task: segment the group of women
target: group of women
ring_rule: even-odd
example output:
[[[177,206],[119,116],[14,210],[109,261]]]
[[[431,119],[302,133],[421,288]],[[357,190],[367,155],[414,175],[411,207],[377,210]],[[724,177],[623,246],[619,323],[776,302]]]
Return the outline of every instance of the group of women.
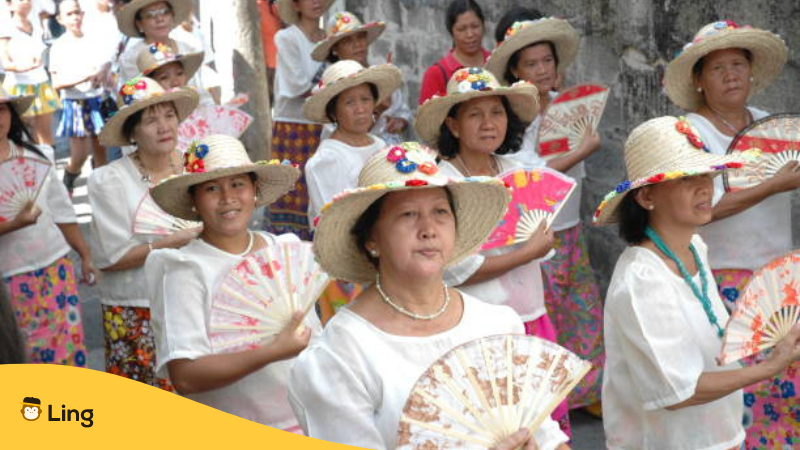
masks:
[[[448,7],[447,23],[455,48],[425,73],[422,91],[431,94],[420,105],[414,127],[423,143],[403,142],[396,136],[410,125],[400,71],[390,64],[367,65],[368,46],[386,27],[380,22],[363,24],[350,12],[333,15],[327,36],[317,26],[330,0],[281,0],[278,7],[289,27],[276,36],[278,51],[273,160],[252,162],[240,141],[225,135],[208,136],[186,149],[176,149],[178,126],[200,102],[195,90],[161,81],[158,70],[170,64],[183,71],[197,70],[189,60],[155,45],[154,59],[138,67],[153,78],[137,77],[122,85],[120,111],[106,123],[99,138],[110,145],[133,145],[135,151],[92,174],[89,184],[96,248],[92,254],[81,239],[63,184],[51,183],[40,199],[0,227],[0,248],[21,260],[3,259],[3,278],[34,361],[85,365],[74,270],[64,255],[70,246],[80,253],[84,279],[100,277],[105,322],[107,370],[164,388],[249,420],[335,442],[380,449],[415,444],[400,434],[399,418],[412,386],[429,365],[453,347],[477,338],[504,333],[527,334],[557,342],[593,363],[593,371],[533,434],[524,429],[496,443],[494,449],[566,449],[570,439],[568,408],[595,405],[601,399],[608,449],[755,449],[791,446],[797,437],[795,387],[800,356],[800,327],[796,327],[771,351],[742,366],[715,364],[728,312],[723,299],[732,303],[754,269],[792,248],[789,193],[800,185],[800,172],[793,162],[756,187],[725,194],[717,175],[747,162],[724,152],[734,133],[767,113],[747,106],[748,98],[777,76],[786,60],[786,44],[771,32],[719,21],[704,27],[667,68],[664,87],[671,100],[691,113],[686,118],[658,117],[635,127],[624,146],[627,177],[597,206],[596,224],[616,223],[626,244],[603,303],[591,271],[576,203],[568,205],[551,229],[541,226],[526,243],[478,252],[507,209],[510,194],[497,175],[511,168],[548,166],[579,180],[585,175],[583,160],[599,149],[599,136],[587,132],[574,153],[545,162],[536,154],[538,127],[577,52],[579,37],[568,22],[525,10],[512,10],[502,21],[501,43],[491,54],[482,48],[483,13],[473,0],[454,0]],[[273,338],[252,349],[230,352],[215,351],[209,336],[209,317],[218,282],[253,252],[297,239],[311,240],[319,265],[338,282],[324,295],[340,309],[328,309],[324,329],[315,314],[298,314]],[[20,118],[31,98],[0,93],[0,161],[23,155],[53,161],[47,147],[32,145]],[[165,235],[142,232],[136,223],[143,204],[197,225]],[[271,206],[271,232],[249,231],[249,219],[257,206]]]

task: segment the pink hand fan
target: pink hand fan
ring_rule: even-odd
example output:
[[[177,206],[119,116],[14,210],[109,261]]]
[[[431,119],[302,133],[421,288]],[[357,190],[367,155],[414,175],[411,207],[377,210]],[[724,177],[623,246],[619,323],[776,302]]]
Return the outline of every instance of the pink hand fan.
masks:
[[[515,169],[505,172],[498,176],[511,188],[512,198],[505,215],[497,227],[480,249],[486,250],[498,247],[511,245],[526,241],[537,229],[542,220],[546,220],[549,227],[552,223],[555,217],[573,192],[577,184],[573,179],[557,171],[547,168],[536,169]]]
[[[722,366],[770,348],[786,336],[794,325],[800,322],[800,250],[796,250],[766,264],[756,272],[736,302],[736,307],[727,325],[719,360]]]
[[[198,106],[192,114],[180,124],[178,132],[178,149],[188,149],[192,142],[213,134],[223,134],[238,138],[249,126],[253,119],[250,115],[235,106],[223,105],[208,105],[204,106]]]
[[[733,154],[754,149],[760,150],[760,155],[757,160],[739,169],[723,172],[723,179],[726,191],[730,192],[754,186],[770,178],[789,161],[800,161],[800,114],[776,114],[758,120],[742,130],[735,136],[727,150],[727,154]]]
[[[170,235],[176,231],[202,227],[202,222],[186,220],[172,216],[165,212],[159,207],[148,193],[142,197],[136,211],[133,226],[133,232],[139,234]]]
[[[45,186],[52,167],[50,163],[36,158],[18,157],[0,163],[0,223],[13,220],[22,210],[28,202],[35,202]]]
[[[455,348],[433,363],[415,384],[404,407],[398,431],[397,449],[489,449],[524,427],[534,432],[591,368],[591,364],[556,344],[537,337],[521,335],[497,335],[471,341]]]
[[[609,93],[609,88],[601,85],[588,84],[576,86],[559,94],[549,105],[546,113],[542,118],[539,130],[539,137],[538,151],[540,156],[546,160],[565,155],[577,149],[587,129],[596,130],[604,111]]]
[[[298,241],[273,244],[248,256],[231,271],[220,285],[212,300],[209,332],[212,348],[218,353],[241,351],[258,347],[267,339],[279,333],[290,322],[294,312],[301,311],[307,314],[327,286],[329,280],[328,276],[315,261],[311,243]]]

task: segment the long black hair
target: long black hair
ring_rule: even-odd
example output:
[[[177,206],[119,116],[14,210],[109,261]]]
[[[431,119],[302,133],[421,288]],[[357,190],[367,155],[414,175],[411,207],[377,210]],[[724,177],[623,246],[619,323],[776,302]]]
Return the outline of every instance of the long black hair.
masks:
[[[516,153],[521,147],[526,126],[514,112],[505,96],[500,96],[501,101],[505,109],[507,118],[507,126],[505,138],[501,145],[494,153],[500,155]],[[459,139],[452,134],[449,128],[444,121],[440,126],[440,134],[437,143],[440,155],[445,159],[449,159],[458,155],[460,150],[460,144]],[[460,104],[455,104],[448,113],[448,117],[456,118]]]
[[[9,131],[7,137],[12,142],[18,147],[28,150],[35,153],[43,158],[47,159],[45,155],[39,150],[37,146],[33,144],[35,142],[16,108],[11,103],[6,103],[11,118]]]
[[[648,211],[639,204],[635,198],[637,191],[642,188],[637,188],[627,194],[620,203],[618,210],[619,224],[618,229],[620,237],[626,242],[633,245],[643,242],[646,238],[645,231],[649,222],[649,216]]]

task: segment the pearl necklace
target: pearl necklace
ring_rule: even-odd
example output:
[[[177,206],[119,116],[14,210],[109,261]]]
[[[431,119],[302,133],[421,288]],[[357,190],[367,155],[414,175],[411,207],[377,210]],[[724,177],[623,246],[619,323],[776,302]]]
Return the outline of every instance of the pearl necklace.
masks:
[[[239,257],[245,257],[252,249],[255,239],[254,239],[252,231],[248,230],[249,241],[247,246],[245,250],[241,253],[234,254],[234,256]]]
[[[433,320],[442,315],[447,308],[450,302],[450,297],[449,292],[445,283],[443,283],[444,293],[444,302],[441,308],[435,313],[428,315],[422,315],[412,312],[393,302],[391,298],[383,291],[380,281],[380,274],[377,274],[375,286],[382,300],[398,312],[411,318],[417,320]]]

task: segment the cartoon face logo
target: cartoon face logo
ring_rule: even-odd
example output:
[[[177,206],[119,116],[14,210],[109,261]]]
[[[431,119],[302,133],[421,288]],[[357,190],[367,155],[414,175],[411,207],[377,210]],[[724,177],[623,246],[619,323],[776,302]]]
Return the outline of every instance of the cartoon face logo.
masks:
[[[22,403],[22,407],[21,412],[25,420],[30,421],[35,421],[40,417],[41,413],[41,403],[38,398],[30,397],[25,397]]]

